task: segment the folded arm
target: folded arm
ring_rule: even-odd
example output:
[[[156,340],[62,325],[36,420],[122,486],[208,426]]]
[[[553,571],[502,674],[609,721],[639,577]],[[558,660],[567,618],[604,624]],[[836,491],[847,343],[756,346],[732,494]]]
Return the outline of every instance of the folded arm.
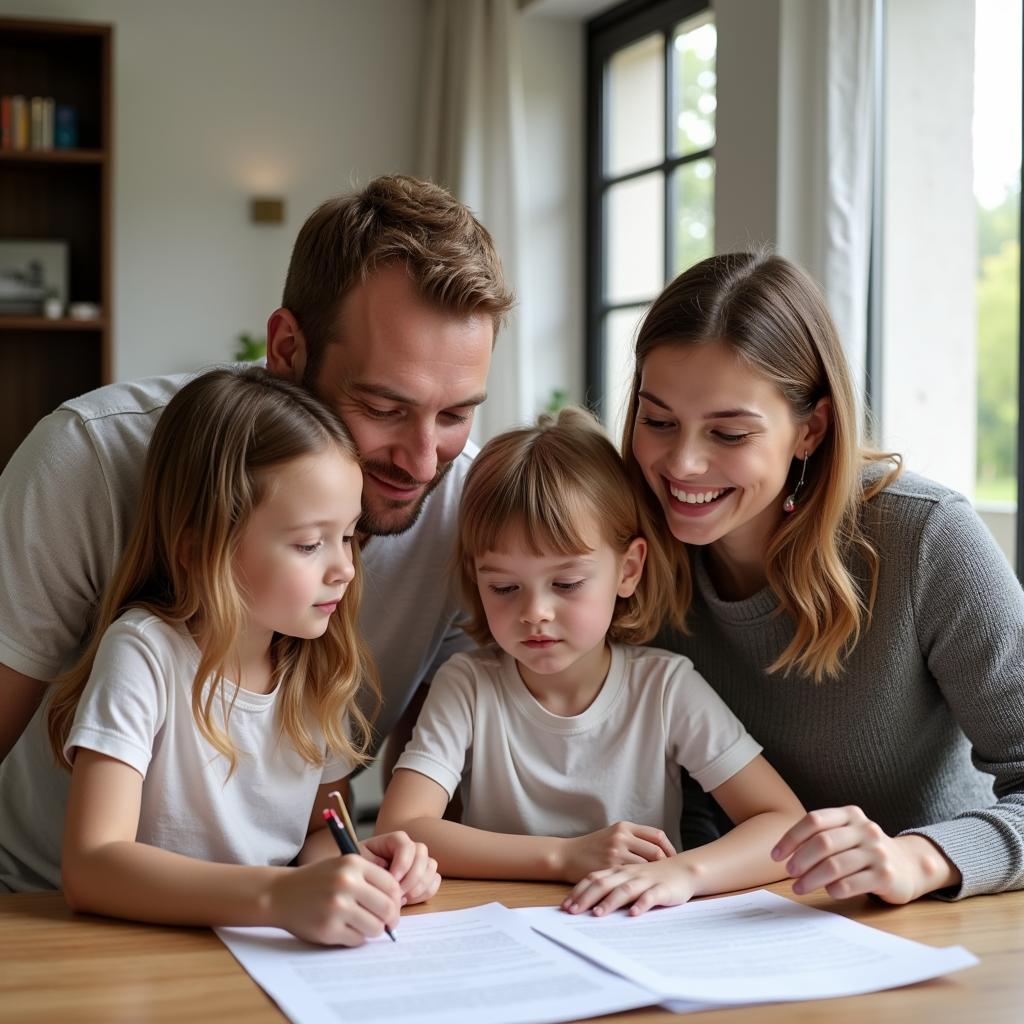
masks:
[[[578,884],[562,906],[573,913],[591,909],[598,915],[629,905],[634,915],[660,905],[676,905],[696,896],[715,894],[766,884],[786,877],[786,868],[772,858],[772,851],[780,836],[803,816],[804,810],[794,793],[762,755],[757,757],[711,793],[736,825],[729,833],[701,847],[678,854],[662,862],[598,871]]]
[[[549,837],[488,832],[442,818],[450,796],[439,783],[418,772],[399,768],[387,790],[377,824],[378,832],[401,828],[415,840],[426,844],[437,861],[441,874],[455,877],[575,882],[592,870],[612,864],[643,863],[673,855],[675,851],[661,830],[622,821],[592,834],[574,838]]]

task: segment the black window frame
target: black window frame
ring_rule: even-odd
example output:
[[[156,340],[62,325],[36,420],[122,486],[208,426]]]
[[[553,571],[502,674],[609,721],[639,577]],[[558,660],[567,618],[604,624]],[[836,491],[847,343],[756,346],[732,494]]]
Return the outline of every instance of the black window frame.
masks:
[[[585,362],[586,403],[603,421],[607,415],[603,325],[605,315],[618,309],[631,308],[645,301],[642,297],[612,304],[603,300],[607,247],[604,195],[611,186],[660,170],[663,174],[665,195],[663,237],[665,273],[673,264],[672,171],[691,162],[714,157],[714,145],[682,156],[672,156],[673,114],[672,100],[674,52],[672,32],[679,23],[713,8],[710,0],[630,0],[590,20],[586,26],[586,154],[587,176],[585,321],[586,327]],[[662,32],[665,48],[663,161],[608,178],[604,174],[605,145],[608,133],[608,109],[605,70],[608,60],[620,50],[655,32]]]

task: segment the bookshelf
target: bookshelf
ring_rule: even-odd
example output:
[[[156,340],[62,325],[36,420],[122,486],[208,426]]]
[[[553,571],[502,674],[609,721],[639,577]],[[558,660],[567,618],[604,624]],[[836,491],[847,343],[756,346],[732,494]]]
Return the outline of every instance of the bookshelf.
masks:
[[[64,401],[110,381],[112,342],[111,218],[112,160],[111,73],[112,27],[100,24],[0,18],[0,95],[47,96],[76,108],[78,120],[78,147],[73,149],[25,150],[0,149],[0,241],[38,242],[58,240],[67,244],[68,301],[97,303],[102,314],[95,320],[47,319],[41,315],[0,313],[0,470],[37,420]]]

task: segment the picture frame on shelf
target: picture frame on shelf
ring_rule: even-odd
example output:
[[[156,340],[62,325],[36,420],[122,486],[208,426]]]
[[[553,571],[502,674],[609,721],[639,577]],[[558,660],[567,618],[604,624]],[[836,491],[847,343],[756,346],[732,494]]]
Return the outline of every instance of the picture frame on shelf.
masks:
[[[18,240],[0,239],[0,315],[42,315],[45,300],[56,298],[65,308],[68,300],[68,242],[60,240]]]

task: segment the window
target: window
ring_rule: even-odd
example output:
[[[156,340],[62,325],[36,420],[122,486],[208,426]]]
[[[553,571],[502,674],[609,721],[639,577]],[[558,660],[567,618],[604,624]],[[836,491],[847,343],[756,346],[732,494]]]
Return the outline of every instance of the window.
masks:
[[[632,342],[642,313],[670,279],[713,252],[714,157],[716,89],[716,32],[708,2],[665,0],[655,3],[631,2],[616,8],[588,24],[588,181],[587,396],[615,438],[621,435],[624,410],[632,374]]]

